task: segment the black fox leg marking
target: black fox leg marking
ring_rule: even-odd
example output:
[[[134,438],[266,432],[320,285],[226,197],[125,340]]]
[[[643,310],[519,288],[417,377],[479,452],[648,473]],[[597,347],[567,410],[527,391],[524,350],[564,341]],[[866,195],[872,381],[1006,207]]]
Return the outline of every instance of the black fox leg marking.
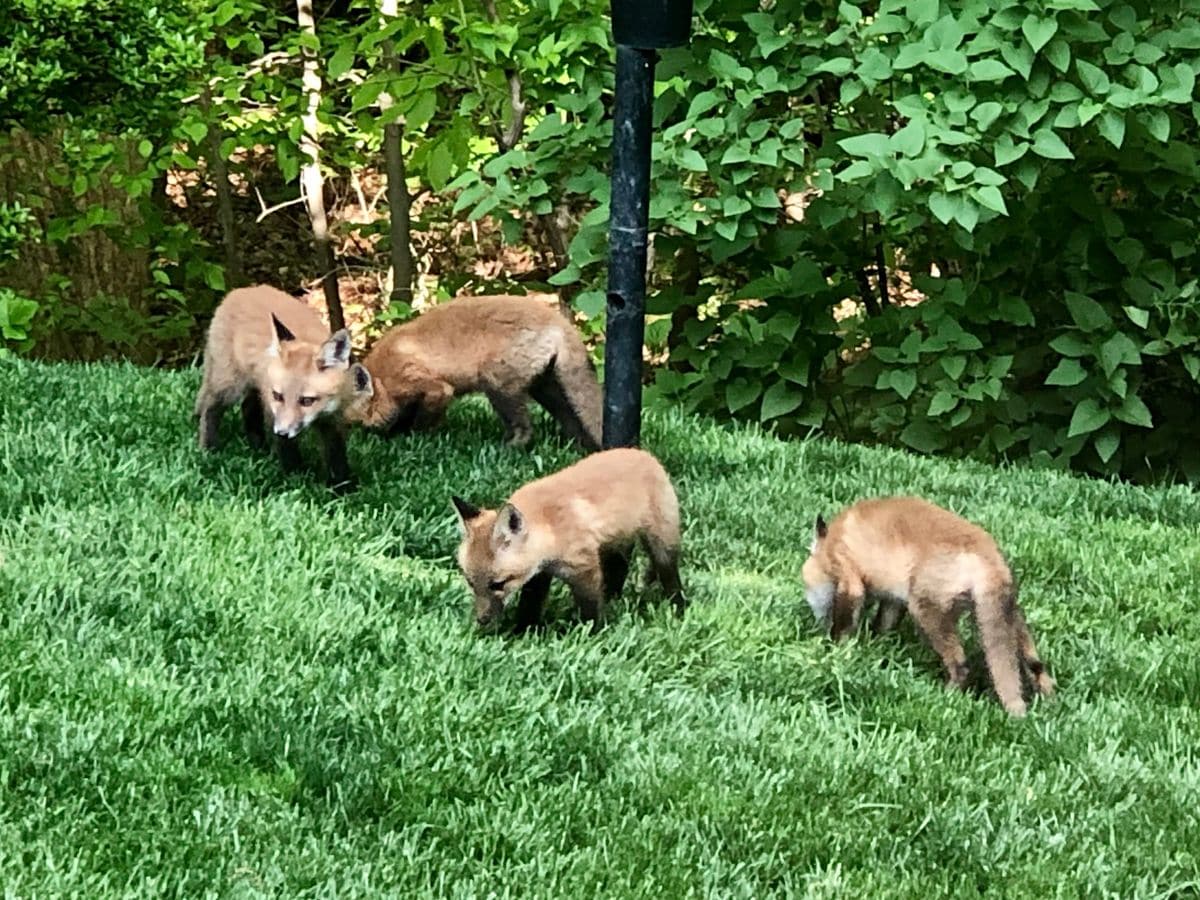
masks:
[[[302,460],[296,439],[277,436],[276,443],[279,460],[283,471],[288,474],[296,472],[302,466]]]
[[[199,428],[198,441],[201,448],[207,450],[214,450],[218,445],[218,433],[220,420],[223,412],[223,407],[216,402],[210,401],[200,406],[199,413]]]
[[[344,492],[353,488],[353,478],[351,474],[348,461],[345,437],[337,422],[326,419],[318,419],[316,427],[321,440],[323,455],[327,471],[328,485],[339,492]]]
[[[557,421],[566,435],[580,445],[585,450],[592,451],[600,449],[585,427],[577,411],[572,404],[563,386],[556,368],[556,363],[553,359],[545,370],[532,382],[529,388],[530,396]]]
[[[256,450],[265,449],[266,441],[264,411],[259,393],[252,389],[243,397],[241,406],[244,430],[249,444]]]
[[[526,399],[523,395],[513,396],[489,389],[486,394],[494,410],[505,426],[505,442],[515,447],[525,447],[532,438],[533,430]]]
[[[522,633],[540,624],[544,604],[550,588],[552,577],[550,573],[539,573],[530,579],[521,590],[517,607],[515,629],[516,633]]]
[[[910,599],[908,608],[913,620],[943,664],[948,684],[954,687],[962,689],[968,680],[969,674],[965,653],[957,627],[957,616],[940,609],[934,601],[925,598],[915,597]]]
[[[682,617],[688,604],[687,599],[683,592],[679,572],[679,548],[670,546],[654,536],[647,534],[643,542],[651,561],[650,569],[653,573],[653,579],[648,575],[646,582],[647,587],[655,577],[659,582],[666,597],[674,606],[677,617]]]
[[[861,608],[865,598],[861,590],[849,591],[843,585],[838,585],[835,590],[832,606],[830,635],[835,641],[843,638],[853,631],[857,625]]]
[[[604,583],[600,568],[598,564],[595,568],[580,574],[571,580],[571,588],[580,619],[591,623],[593,632],[599,631],[603,623],[604,613]]]
[[[620,595],[626,582],[630,565],[630,556],[632,548],[608,548],[601,551],[600,561],[604,586],[604,595],[608,600]]]
[[[903,617],[905,612],[904,606],[885,598],[879,600],[878,607],[871,628],[873,634],[881,634],[893,630]]]

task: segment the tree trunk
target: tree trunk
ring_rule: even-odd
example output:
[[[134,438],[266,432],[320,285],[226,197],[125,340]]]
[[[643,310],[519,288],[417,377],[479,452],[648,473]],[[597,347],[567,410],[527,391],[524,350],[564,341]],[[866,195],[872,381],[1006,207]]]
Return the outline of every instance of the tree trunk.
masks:
[[[413,261],[410,237],[410,199],[406,182],[406,164],[402,151],[403,121],[393,121],[384,126],[383,140],[387,181],[387,196],[389,208],[389,229],[392,270],[390,302],[412,304],[414,283]],[[387,39],[382,46],[385,68],[389,73],[400,74],[400,64],[392,39]],[[380,8],[383,25],[397,16],[397,0],[381,0]],[[379,97],[380,110],[384,113],[394,104],[391,95],[385,91]]]
[[[208,128],[206,139],[207,168],[215,190],[217,201],[218,222],[221,230],[224,255],[226,289],[230,290],[243,285],[244,281],[236,231],[231,187],[228,175],[227,161],[221,151],[222,127],[213,117],[211,87],[206,79],[200,91],[199,104]],[[211,43],[206,50],[206,55],[211,55],[213,49]]]
[[[302,116],[303,132],[300,149],[307,160],[301,171],[301,188],[314,236],[315,255],[320,266],[331,331],[337,331],[345,327],[332,249],[329,239],[319,155],[318,112],[321,100],[322,84],[316,52],[312,47],[316,44],[316,32],[311,0],[297,0],[297,19],[300,30],[311,38],[311,42],[302,47],[303,68],[302,81],[305,102]]]

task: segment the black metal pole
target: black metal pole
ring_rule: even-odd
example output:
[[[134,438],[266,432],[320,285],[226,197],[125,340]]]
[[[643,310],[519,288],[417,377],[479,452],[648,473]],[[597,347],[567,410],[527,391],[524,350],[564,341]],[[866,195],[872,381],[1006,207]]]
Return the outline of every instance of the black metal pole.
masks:
[[[613,137],[613,167],[611,179],[609,275],[607,298],[603,432],[603,448],[637,446],[640,440],[641,382],[643,359],[645,289],[654,71],[657,58],[656,51],[617,45]]]

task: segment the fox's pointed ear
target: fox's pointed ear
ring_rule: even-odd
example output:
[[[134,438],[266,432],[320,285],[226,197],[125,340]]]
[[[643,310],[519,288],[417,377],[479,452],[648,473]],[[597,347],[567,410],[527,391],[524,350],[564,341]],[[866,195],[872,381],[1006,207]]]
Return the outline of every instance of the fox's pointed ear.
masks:
[[[268,356],[275,357],[279,355],[281,343],[296,340],[294,335],[272,312],[271,316],[272,322],[272,333],[271,340],[266,351]]]
[[[823,539],[827,533],[827,525],[822,515],[819,514],[816,518],[815,525],[815,538],[818,540]]]
[[[359,363],[355,363],[351,368],[352,385],[355,395],[361,398],[369,398],[373,396],[374,392],[374,382],[369,372],[363,364]]]
[[[467,501],[457,496],[452,496],[451,500],[459,519],[460,526],[465,532],[466,524],[478,517],[481,513],[480,509]]]
[[[505,503],[498,513],[493,532],[493,539],[496,544],[507,544],[524,536],[526,524],[523,516],[517,508],[510,503]]]
[[[351,352],[351,342],[348,330],[343,328],[332,335],[321,347],[318,353],[317,362],[318,369],[322,370],[330,368],[348,368]]]

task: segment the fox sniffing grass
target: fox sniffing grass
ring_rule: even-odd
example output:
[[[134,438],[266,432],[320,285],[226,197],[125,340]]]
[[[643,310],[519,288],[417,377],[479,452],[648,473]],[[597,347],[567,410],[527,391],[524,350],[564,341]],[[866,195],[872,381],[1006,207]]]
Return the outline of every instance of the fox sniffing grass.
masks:
[[[1022,694],[1022,673],[1026,674],[1039,694],[1052,696],[1055,684],[1039,658],[1016,595],[1012,572],[992,537],[984,529],[943,508],[913,496],[863,500],[847,508],[828,524],[818,516],[810,556],[802,568],[808,602],[818,619],[829,623],[831,636],[836,640],[855,630],[868,595],[880,601],[873,629],[889,631],[907,611],[943,662],[950,684],[961,689],[969,673],[956,623],[964,611],[972,611],[995,692],[1005,709],[1014,716],[1024,716],[1027,706]]]
[[[351,362],[351,339],[345,329],[331,335],[316,312],[295,298],[273,287],[262,285],[230,291],[215,312],[207,336],[202,384],[193,410],[199,421],[199,446],[210,450],[216,448],[219,422],[225,409],[241,400],[244,426],[248,440],[257,448],[265,447],[268,420],[276,437],[280,461],[286,471],[298,469],[301,456],[294,440],[311,424],[320,434],[330,485],[344,490],[353,484],[346,455],[343,416],[369,400],[374,389],[368,371],[360,364]]]
[[[513,446],[524,447],[534,435],[528,405],[531,399],[539,403],[558,421],[564,432],[587,451],[599,449],[602,412],[601,392],[590,357],[576,328],[553,306],[531,297],[511,296],[460,297],[436,306],[385,333],[363,360],[375,384],[374,396],[350,417],[370,429],[391,435],[438,425],[453,398],[478,391],[485,394],[505,427],[505,441]]]
[[[520,487],[500,509],[480,509],[457,496],[452,499],[460,521],[462,539],[456,557],[474,596],[475,617],[480,628],[496,625],[513,593],[520,590],[516,627],[520,632],[538,623],[553,576],[569,584],[581,618],[596,627],[603,621],[605,601],[620,593],[628,572],[633,543],[639,539],[650,556],[646,585],[657,579],[681,616],[686,605],[679,578],[680,520],[677,496],[664,467],[647,451],[623,448],[595,453],[564,469]]]

